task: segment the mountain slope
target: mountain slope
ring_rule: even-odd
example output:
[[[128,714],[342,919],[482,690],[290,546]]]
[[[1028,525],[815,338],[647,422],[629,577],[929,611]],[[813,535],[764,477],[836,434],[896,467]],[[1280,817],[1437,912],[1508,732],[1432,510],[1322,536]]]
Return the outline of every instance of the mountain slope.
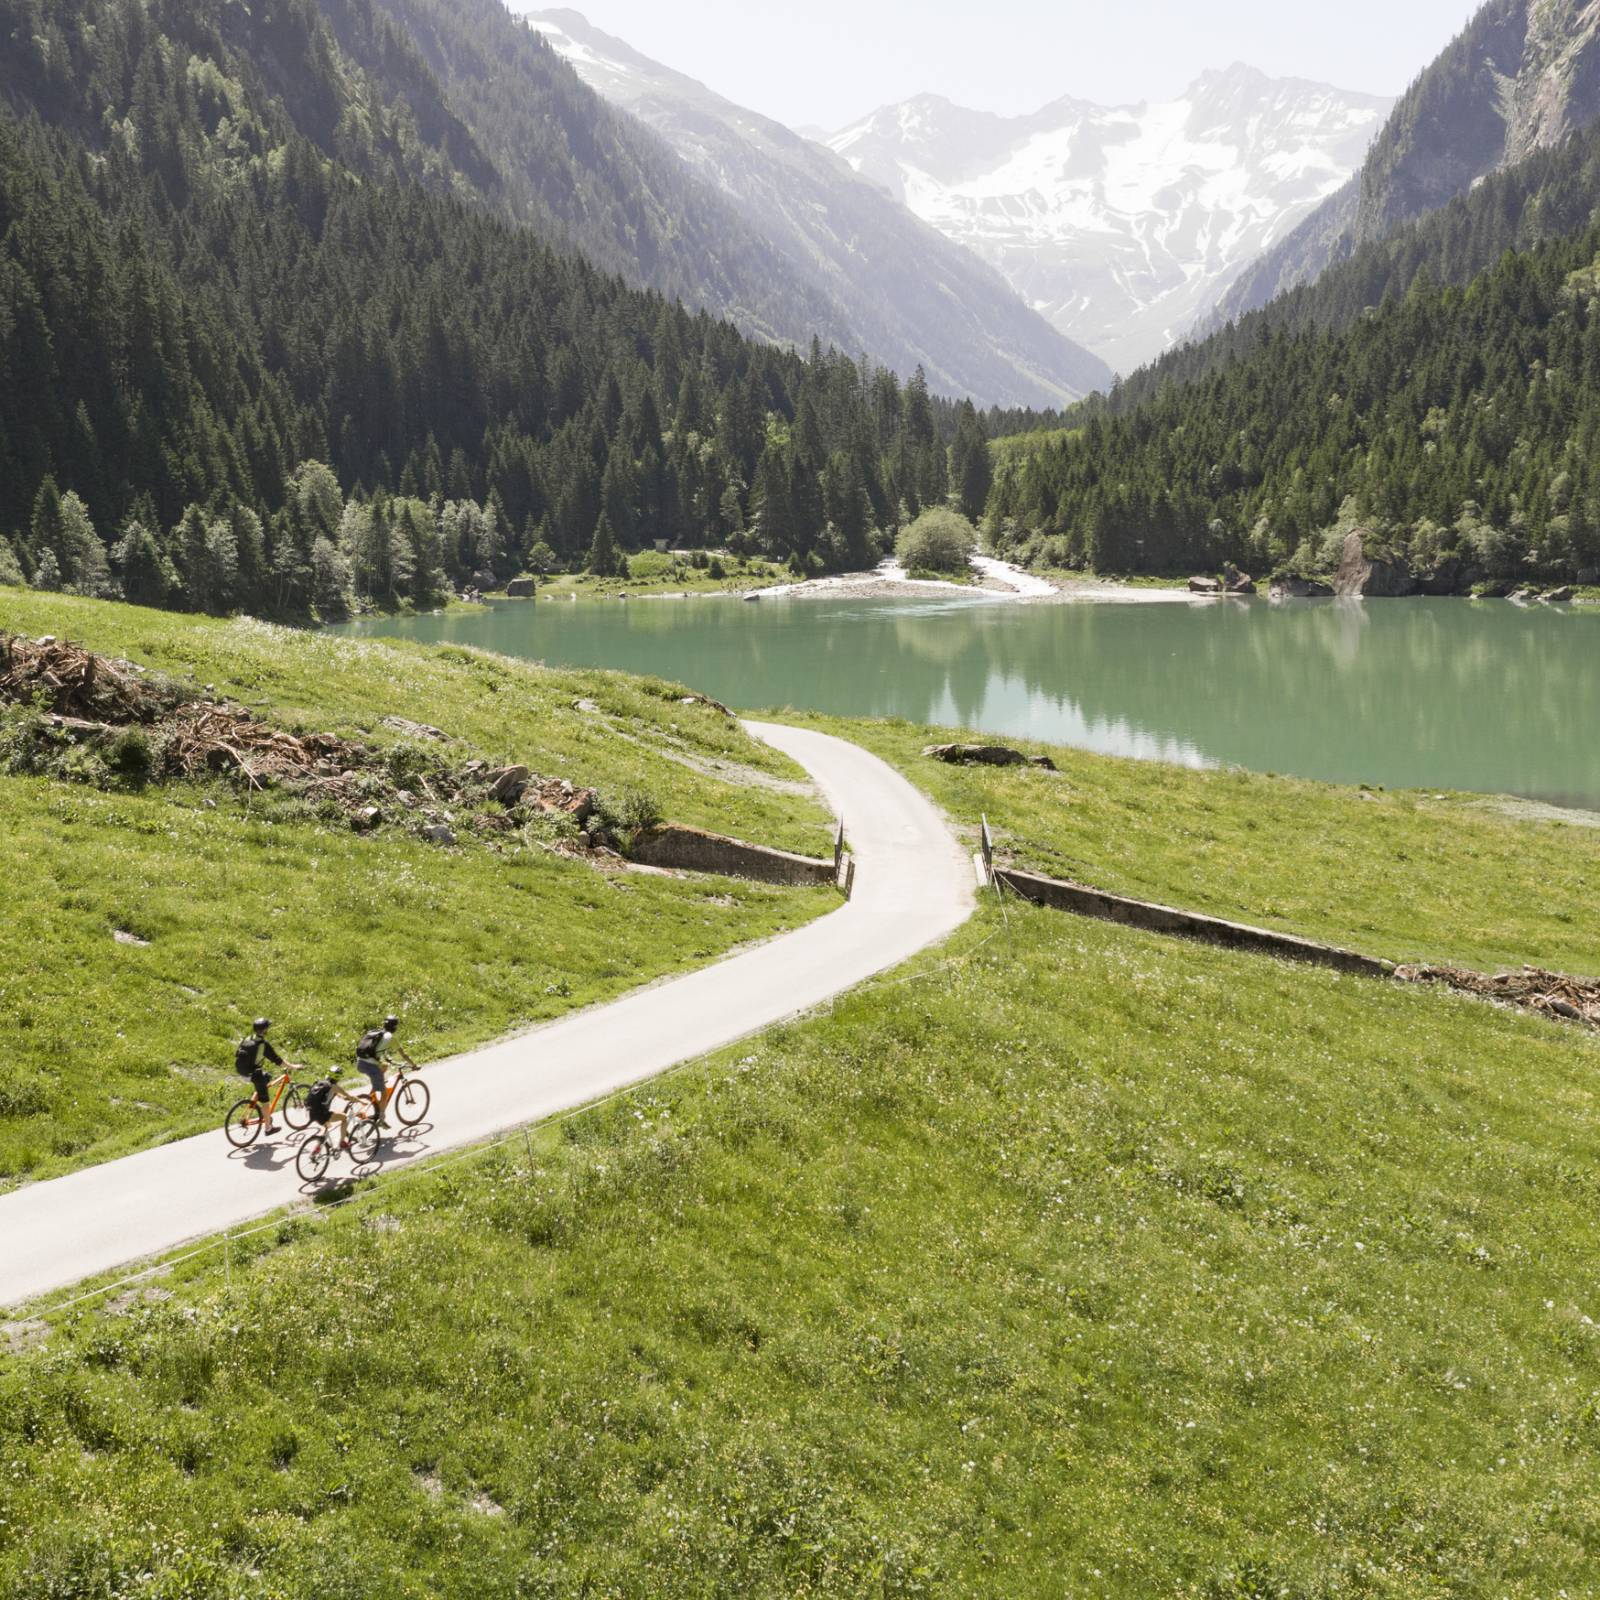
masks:
[[[506,576],[534,556],[613,568],[619,551],[656,539],[770,554],[803,570],[875,562],[900,513],[943,501],[948,488],[946,443],[975,419],[890,373],[834,352],[802,357],[636,288],[492,213],[470,172],[486,158],[421,60],[375,11],[339,15],[352,55],[308,0],[255,0],[253,7],[200,0],[0,0],[13,45],[0,66],[0,580],[205,609],[334,615],[355,596],[385,604],[434,605],[447,577]]]
[[[863,348],[904,374],[921,364],[935,388],[1001,404],[1056,404],[1107,384],[1111,373],[1100,360],[1070,341],[1020,300],[995,272],[861,179],[841,159],[780,125],[727,101],[591,26],[576,11],[529,11],[529,20],[596,91],[663,137],[698,176],[713,186],[792,264],[842,309],[856,338],[844,348]]]
[[[1429,592],[1450,593],[1486,579],[1595,583],[1600,571],[1600,223],[1524,252],[1509,251],[1464,287],[1444,286],[1419,272],[1403,297],[1390,299],[1336,332],[1269,325],[1253,347],[1188,383],[1151,381],[1141,403],[1109,414],[1095,409],[1076,430],[1032,436],[1000,453],[987,514],[1003,548],[1044,534],[1052,561],[1116,569],[1215,571],[1229,559],[1253,572],[1329,572],[1358,531],[1369,551],[1406,560]]]
[[[1005,118],[965,109],[933,95],[885,108],[828,139],[831,148],[926,220],[988,261],[1058,328],[1125,372],[1159,354],[1211,307],[1241,269],[1287,233],[1354,171],[1392,102],[1295,80],[1272,80],[1244,65],[1205,74],[1174,102],[1111,108],[1065,99],[1028,116]]]
[[[1594,218],[1600,198],[1600,122],[1489,176],[1438,209],[1356,249],[1313,281],[1289,290],[1198,341],[1177,348],[1125,380],[1111,396],[1096,396],[1077,409],[1084,415],[1097,410],[1121,415],[1155,396],[1165,384],[1194,382],[1229,362],[1247,357],[1276,333],[1305,331],[1338,332],[1389,301],[1404,297],[1419,280],[1460,286],[1494,265],[1506,251],[1523,251],[1582,232]]]
[[[1277,247],[1246,271],[1218,307],[1211,326],[1259,308],[1283,290],[1314,280],[1326,267],[1465,192],[1490,173],[1587,126],[1600,112],[1600,6],[1593,0],[1490,0],[1399,101],[1357,176]]]
[[[493,164],[494,183],[484,196],[503,213],[629,281],[726,318],[760,338],[804,345],[814,336],[855,352],[861,346],[857,331],[839,303],[751,227],[713,186],[698,179],[657,137],[605,103],[532,31],[514,20],[498,0],[323,0],[344,49],[363,61],[371,54],[360,14],[375,12],[426,62],[428,80],[470,130],[474,143]]]

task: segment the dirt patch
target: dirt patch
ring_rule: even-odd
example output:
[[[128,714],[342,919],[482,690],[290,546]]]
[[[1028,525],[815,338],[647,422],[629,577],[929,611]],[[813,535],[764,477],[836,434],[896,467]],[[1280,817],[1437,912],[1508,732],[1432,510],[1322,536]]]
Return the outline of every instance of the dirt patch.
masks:
[[[1541,802],[1509,796],[1497,796],[1472,802],[1473,809],[1489,810],[1517,821],[1556,823],[1583,828],[1600,828],[1600,811],[1561,807]]]
[[[20,1355],[42,1346],[48,1338],[50,1330],[48,1324],[38,1318],[29,1320],[0,1322],[0,1344],[9,1355]]]

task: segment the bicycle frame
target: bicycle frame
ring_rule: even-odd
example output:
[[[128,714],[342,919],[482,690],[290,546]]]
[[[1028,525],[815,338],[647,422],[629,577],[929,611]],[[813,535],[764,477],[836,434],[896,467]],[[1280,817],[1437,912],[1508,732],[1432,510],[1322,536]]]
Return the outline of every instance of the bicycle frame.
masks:
[[[285,1068],[279,1076],[271,1081],[271,1101],[263,1108],[269,1123],[276,1114],[284,1096],[293,1080],[295,1069],[292,1065]],[[252,1098],[261,1105],[260,1097],[253,1093]]]

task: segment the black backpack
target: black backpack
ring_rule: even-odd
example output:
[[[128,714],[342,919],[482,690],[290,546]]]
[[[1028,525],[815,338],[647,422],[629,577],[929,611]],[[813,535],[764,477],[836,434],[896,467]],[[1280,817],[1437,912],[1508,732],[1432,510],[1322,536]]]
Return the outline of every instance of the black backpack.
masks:
[[[256,1069],[260,1058],[262,1041],[253,1035],[241,1040],[236,1047],[234,1072],[243,1077],[251,1077]]]
[[[384,1029],[372,1029],[364,1034],[359,1041],[356,1050],[357,1058],[374,1060],[378,1058],[384,1035]]]
[[[320,1122],[328,1116],[331,1110],[334,1089],[334,1085],[331,1079],[325,1079],[314,1085],[307,1095],[306,1104],[307,1111]]]

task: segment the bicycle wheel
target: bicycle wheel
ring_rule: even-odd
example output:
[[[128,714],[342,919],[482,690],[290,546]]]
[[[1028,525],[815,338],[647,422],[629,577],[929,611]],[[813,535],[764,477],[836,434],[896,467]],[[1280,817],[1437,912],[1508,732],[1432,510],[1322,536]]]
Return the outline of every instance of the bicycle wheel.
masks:
[[[318,1181],[326,1171],[330,1160],[329,1142],[325,1133],[317,1133],[303,1141],[296,1158],[296,1169],[301,1179],[308,1183]]]
[[[394,1103],[396,1119],[407,1127],[417,1125],[427,1113],[430,1102],[430,1093],[427,1085],[419,1079],[407,1079],[397,1092]]]
[[[302,1087],[297,1084],[292,1084],[287,1088],[281,1107],[287,1125],[294,1130],[303,1130],[310,1125],[311,1117],[305,1106],[305,1096]]]
[[[379,1141],[379,1130],[376,1120],[370,1116],[357,1118],[352,1116],[348,1124],[350,1151],[353,1163],[359,1166],[371,1161],[376,1154]]]
[[[224,1121],[224,1131],[231,1145],[239,1149],[247,1148],[255,1142],[264,1126],[264,1119],[260,1108],[253,1099],[242,1099],[229,1110]]]

